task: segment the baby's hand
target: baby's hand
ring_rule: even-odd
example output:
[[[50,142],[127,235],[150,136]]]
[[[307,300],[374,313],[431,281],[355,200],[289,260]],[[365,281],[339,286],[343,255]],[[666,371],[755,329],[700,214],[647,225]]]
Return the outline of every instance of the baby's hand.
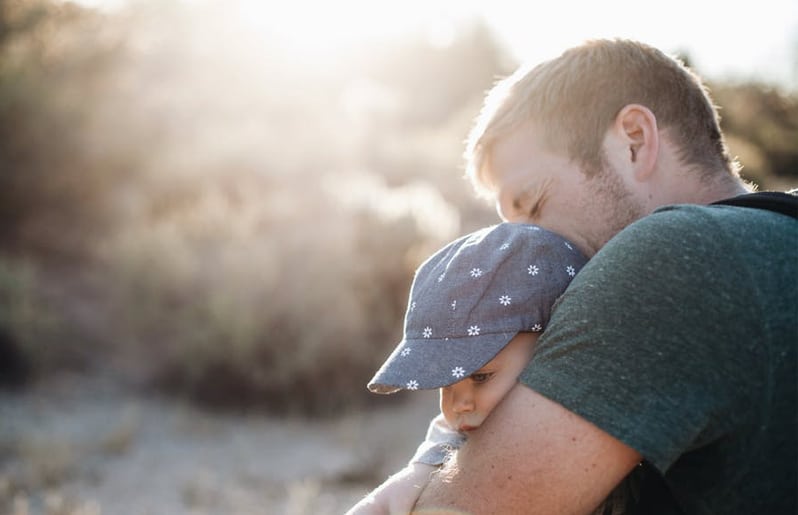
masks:
[[[418,463],[411,463],[406,467],[390,477],[382,484],[349,510],[345,515],[408,515],[430,478],[430,474],[436,470],[435,466]]]

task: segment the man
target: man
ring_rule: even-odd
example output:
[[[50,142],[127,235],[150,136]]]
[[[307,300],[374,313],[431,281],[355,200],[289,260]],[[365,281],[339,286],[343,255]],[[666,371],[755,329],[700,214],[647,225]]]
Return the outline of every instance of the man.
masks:
[[[414,513],[588,514],[634,469],[647,471],[637,493],[636,512],[701,514],[796,513],[798,409],[796,405],[798,326],[798,223],[794,218],[763,209],[705,205],[749,192],[727,152],[715,109],[701,81],[679,62],[646,45],[626,40],[590,41],[528,71],[522,69],[492,90],[468,143],[469,174],[479,191],[493,198],[504,221],[536,223],[570,238],[591,259],[562,297],[521,380],[421,495]]]

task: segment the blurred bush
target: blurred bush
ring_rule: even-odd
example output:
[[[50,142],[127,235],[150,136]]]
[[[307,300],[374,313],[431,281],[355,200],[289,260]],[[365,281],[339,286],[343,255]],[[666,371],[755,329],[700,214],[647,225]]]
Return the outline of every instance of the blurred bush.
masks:
[[[125,172],[135,168],[137,159],[113,144],[108,127],[99,127],[97,115],[107,97],[105,93],[119,57],[120,34],[112,34],[100,15],[73,5],[36,0],[16,1],[0,1],[0,184],[0,240],[5,248],[19,248],[66,255],[83,254],[91,239],[108,228],[111,221],[111,192]]]
[[[7,0],[0,3],[0,303],[0,352],[12,348],[29,376],[78,362],[214,405],[262,406],[274,410],[322,414],[358,405],[368,398],[364,385],[398,339],[413,270],[431,252],[456,235],[496,221],[493,209],[475,198],[462,175],[463,141],[491,83],[516,68],[481,23],[467,24],[449,46],[433,45],[421,35],[360,49],[328,61],[304,61],[259,34],[244,30],[225,2],[140,1],[116,13],[104,14],[56,0]],[[714,85],[733,150],[763,189],[795,180],[795,95],[756,85]]]
[[[0,257],[0,386],[11,387],[21,387],[32,378],[80,364],[81,342],[69,329],[60,313],[48,299],[40,275],[34,265],[28,260]]]
[[[419,259],[450,236],[458,222],[456,212],[431,190],[395,192],[401,205],[390,214],[363,201],[389,197],[390,193],[375,190],[366,180],[364,197],[356,198],[350,181],[346,192],[311,184],[301,192],[301,206],[293,205],[300,194],[290,186],[255,181],[234,193],[221,188],[203,187],[197,200],[108,239],[101,251],[113,294],[118,335],[126,338],[118,352],[126,353],[127,360],[145,366],[153,383],[215,405],[265,406],[280,411],[331,413],[365,400],[365,383],[376,364],[400,339],[401,319],[412,272]],[[437,218],[445,233],[425,233],[428,216]]]
[[[716,85],[712,88],[715,100],[721,106],[722,126],[728,138],[730,150],[743,164],[742,176],[760,185],[761,189],[784,189],[798,186],[798,91],[784,91],[766,84],[745,83]]]

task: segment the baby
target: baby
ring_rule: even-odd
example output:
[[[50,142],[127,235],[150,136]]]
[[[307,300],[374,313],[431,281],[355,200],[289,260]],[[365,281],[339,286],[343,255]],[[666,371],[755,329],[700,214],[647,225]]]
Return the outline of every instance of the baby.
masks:
[[[459,238],[434,254],[418,268],[411,289],[404,327],[404,337],[369,383],[367,388],[376,393],[392,393],[400,390],[439,389],[441,415],[437,417],[411,463],[348,511],[348,515],[409,513],[433,471],[446,460],[448,454],[462,445],[468,434],[479,427],[514,384],[531,357],[539,334],[547,324],[552,306],[587,259],[567,241],[558,235],[534,225],[502,223]]]

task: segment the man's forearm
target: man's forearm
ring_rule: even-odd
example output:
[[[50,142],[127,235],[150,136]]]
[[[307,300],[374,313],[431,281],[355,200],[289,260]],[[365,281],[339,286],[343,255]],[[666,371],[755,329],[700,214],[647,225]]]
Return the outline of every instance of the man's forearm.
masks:
[[[467,443],[439,473],[435,474],[419,499],[413,512],[419,514],[524,514],[589,514],[640,460],[638,453],[579,417],[522,385],[515,387],[479,430],[472,433]]]

